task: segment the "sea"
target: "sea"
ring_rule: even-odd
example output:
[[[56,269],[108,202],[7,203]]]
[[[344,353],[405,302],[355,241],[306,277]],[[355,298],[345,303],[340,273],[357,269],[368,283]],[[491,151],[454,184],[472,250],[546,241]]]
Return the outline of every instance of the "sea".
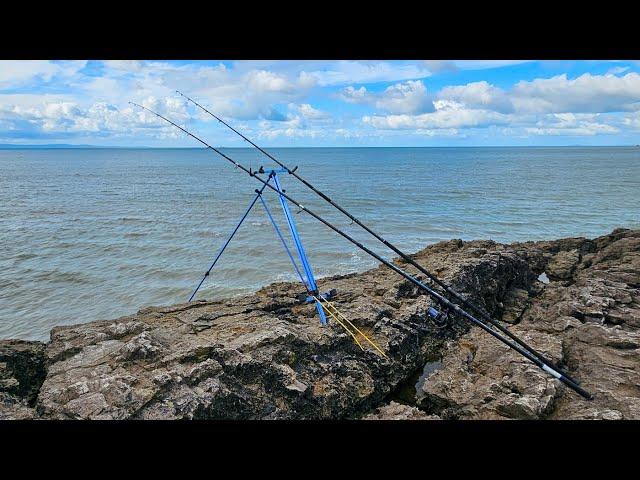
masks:
[[[212,152],[204,149],[0,149],[0,339],[48,340],[50,328],[129,315],[148,305],[168,305],[186,301],[252,200],[259,183]],[[617,227],[640,228],[640,147],[488,148],[272,148],[271,153],[337,202],[371,228],[406,252],[415,252],[435,242],[451,239],[489,239],[506,242],[603,235]],[[299,279],[260,201],[253,208],[198,293],[196,299],[220,299],[246,294],[273,282]],[[312,268],[322,289],[322,277],[364,270],[376,265],[376,261],[294,205],[290,208]],[[387,258],[394,254],[287,173],[278,174],[286,194]],[[253,149],[223,149],[227,155],[253,169],[274,167],[274,163]],[[286,240],[293,246],[277,195],[270,190],[263,195]]]

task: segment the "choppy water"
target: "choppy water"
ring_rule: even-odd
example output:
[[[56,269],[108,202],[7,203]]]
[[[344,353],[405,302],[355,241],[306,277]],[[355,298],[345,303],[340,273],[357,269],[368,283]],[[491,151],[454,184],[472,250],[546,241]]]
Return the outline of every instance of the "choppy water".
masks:
[[[52,326],[111,318],[135,312],[140,306],[185,302],[214,255],[247,206],[258,183],[205,150],[69,149],[65,150],[0,150],[0,338],[46,339]],[[620,226],[640,228],[640,148],[432,148],[276,149],[272,151],[285,163],[300,166],[300,173],[393,242],[410,253],[438,240],[490,238],[504,242],[572,236],[598,236]],[[262,209],[258,204],[222,258],[197,298],[216,298],[248,292],[271,282],[297,278]],[[368,268],[375,263],[349,243],[303,213],[295,216],[315,272],[318,277]],[[287,193],[364,241],[369,237],[291,178],[282,178]],[[255,168],[262,163],[256,151],[235,148],[227,153]],[[268,194],[271,209],[281,217],[277,199]],[[378,252],[388,253],[373,242]]]

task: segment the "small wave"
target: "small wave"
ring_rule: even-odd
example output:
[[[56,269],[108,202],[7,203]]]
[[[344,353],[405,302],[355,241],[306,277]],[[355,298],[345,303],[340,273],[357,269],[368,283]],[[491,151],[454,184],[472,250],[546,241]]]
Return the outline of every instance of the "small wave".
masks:
[[[5,261],[0,284],[4,317],[20,328],[20,335],[38,331],[46,336],[53,323],[75,322],[80,314],[71,307],[81,302],[83,318],[90,319],[95,313],[105,319],[150,302],[169,304],[181,285],[190,293],[223,244],[254,194],[234,181],[233,171],[227,176],[205,162],[205,151],[185,152],[194,162],[165,162],[162,152],[146,152],[142,163],[138,149],[132,154],[122,150],[111,163],[54,164],[69,181],[50,184],[50,169],[33,169],[24,176],[24,188],[0,191],[0,235],[10,247],[0,261]],[[370,149],[331,150],[331,161],[323,150],[305,150],[307,165],[317,173],[317,184],[341,197],[337,199],[370,226],[410,253],[440,240],[491,238],[504,242],[580,235],[592,238],[607,233],[615,226],[639,227],[637,215],[640,200],[634,189],[638,184],[640,163],[624,149],[607,150],[626,174],[621,178],[602,178],[604,165],[601,150],[580,150],[580,172],[574,159],[566,158],[568,150]],[[264,211],[257,204],[204,285],[216,284],[198,296],[219,298],[254,291],[254,286],[279,281],[296,281],[297,277]],[[377,263],[308,216],[295,216],[315,274],[320,278],[366,270]],[[393,256],[340,215],[311,198],[308,207],[318,211],[388,259]],[[297,256],[277,200],[272,198],[271,208],[293,254]],[[407,167],[414,172],[428,164],[431,172],[428,176],[399,174]],[[373,168],[388,167],[391,177],[365,175]],[[346,169],[348,175],[334,176],[336,164]],[[34,292],[28,299],[21,292]],[[473,169],[474,175],[459,175]]]
[[[13,257],[16,260],[26,260],[34,258],[38,257],[37,256],[37,254],[31,253],[21,253]]]
[[[202,238],[218,238],[223,236],[224,234],[220,232],[216,231],[206,230],[198,230],[190,234],[191,235],[195,237]]]
[[[78,285],[83,284],[88,284],[92,283],[94,279],[90,276],[82,272],[65,272],[54,270],[42,271],[37,273],[39,281],[48,281],[56,283],[74,284]]]
[[[151,280],[157,281],[164,280],[168,280],[174,283],[185,280],[191,280],[196,277],[200,274],[199,269],[197,274],[194,275],[194,273],[190,271],[186,272],[183,270],[179,271],[166,268],[152,268],[144,273],[144,278]]]
[[[31,210],[29,213],[30,215],[35,216],[62,215],[66,214],[66,211],[62,210],[50,210],[47,209],[43,210]]]
[[[154,223],[154,220],[147,219],[135,217],[121,217],[117,219],[118,222],[131,223],[136,223],[134,222],[143,223]]]
[[[20,286],[17,282],[7,279],[0,279],[0,288],[2,289],[15,288],[19,288]]]

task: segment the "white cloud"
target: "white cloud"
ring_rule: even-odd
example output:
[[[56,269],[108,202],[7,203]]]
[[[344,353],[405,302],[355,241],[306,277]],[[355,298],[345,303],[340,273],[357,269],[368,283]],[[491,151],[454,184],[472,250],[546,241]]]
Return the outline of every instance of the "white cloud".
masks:
[[[424,78],[431,75],[430,71],[415,64],[393,65],[387,62],[340,61],[327,66],[325,69],[302,73],[314,78],[319,86],[326,86],[348,84],[387,82]]]
[[[412,114],[410,107],[404,112],[387,108],[392,115],[368,115],[363,117],[363,122],[378,129],[402,129],[425,130],[442,129],[481,128],[497,125],[510,125],[532,135],[590,135],[620,133],[620,124],[635,128],[637,117],[628,117],[622,122],[614,117],[603,118],[602,113],[640,110],[640,75],[632,72],[622,76],[585,74],[575,79],[570,79],[563,75],[550,78],[519,82],[510,90],[500,89],[485,81],[475,82],[464,85],[444,87],[436,96],[434,112]],[[365,91],[356,96],[356,90],[349,91],[343,90],[343,96],[349,95],[361,102],[372,101],[373,96]],[[378,99],[375,106],[384,106]]]
[[[615,66],[607,71],[607,75],[618,75],[625,72],[626,71],[628,71],[630,67],[626,66]]]
[[[517,65],[531,62],[531,60],[460,60],[454,62],[457,68],[464,70],[481,70],[498,68]]]
[[[317,121],[327,120],[331,118],[328,113],[317,109],[313,107],[309,104],[302,104],[298,105],[294,104],[289,104],[289,110],[296,112],[306,119],[306,120]]]
[[[581,126],[569,128],[537,127],[531,127],[525,128],[525,131],[530,134],[541,135],[552,135],[575,136],[592,136],[598,134],[610,134],[619,132],[618,128],[603,124],[586,124]]]
[[[43,97],[30,95],[7,95],[0,104],[0,119],[14,138],[29,138],[39,132],[45,135],[54,132],[61,134],[91,134],[99,136],[110,135],[129,135],[141,133],[160,138],[178,135],[171,126],[162,123],[157,117],[146,111],[129,106],[120,108],[105,102],[97,102],[87,106],[81,105],[67,97],[55,96],[44,97],[48,100],[43,102]],[[172,118],[178,123],[187,121],[190,117],[183,103],[174,98],[160,99],[149,97],[140,102],[145,106]]]
[[[422,136],[426,136],[433,137],[438,136],[451,137],[455,136],[460,137],[465,135],[460,133],[460,130],[453,128],[449,128],[447,129],[419,129],[415,130],[415,133]]]
[[[173,64],[165,62],[113,61],[104,61],[103,65],[105,69],[105,75],[80,82],[74,85],[92,99],[117,104],[123,101],[123,92],[127,92],[128,100],[138,101],[151,96],[160,98],[175,96],[175,90],[179,89],[219,115],[244,120],[263,118],[283,121],[286,117],[278,110],[277,105],[285,104],[301,99],[309,89],[313,87],[315,80],[301,73],[287,75],[265,69],[230,68],[221,63],[216,65],[195,63],[189,64]],[[213,119],[205,113],[194,109],[193,115],[200,120],[207,121]]]
[[[50,61],[10,61],[5,60],[0,63],[0,88],[8,88],[16,86],[38,77],[44,80],[48,80],[58,71],[58,67]]]
[[[434,102],[435,112],[413,115],[363,116],[364,122],[376,128],[383,129],[443,129],[474,128],[508,123],[509,116],[488,110],[468,109],[462,104],[448,100],[439,100]]]
[[[0,71],[2,85],[23,85],[35,79],[49,81],[55,78],[65,78],[66,90],[74,93],[62,95],[0,95],[0,118],[5,129],[11,129],[15,137],[22,131],[25,137],[40,132],[91,132],[102,135],[122,135],[135,132],[133,125],[136,121],[142,122],[141,128],[148,134],[154,136],[165,136],[172,128],[158,127],[159,120],[146,113],[132,111],[127,102],[135,101],[166,115],[181,124],[195,118],[201,121],[212,121],[211,117],[175,94],[175,89],[179,88],[219,115],[246,120],[262,118],[277,121],[287,120],[287,116],[276,108],[300,100],[309,88],[313,87],[315,80],[299,73],[289,76],[263,69],[234,71],[221,64],[173,64],[166,62],[104,61],[102,76],[83,76],[75,75],[86,62],[31,62],[5,63]],[[303,102],[296,112],[306,121],[313,120],[318,121],[325,114]]]
[[[484,70],[516,65],[530,62],[530,60],[460,60],[456,61],[452,60],[424,60],[423,62],[429,70],[435,73],[444,73],[453,72],[461,70]]]
[[[458,66],[457,66],[455,61],[447,60],[425,60],[423,62],[431,72],[436,73],[454,72],[459,70]]]
[[[587,73],[575,79],[568,79],[566,74],[546,79],[536,79],[532,81],[521,81],[516,84],[511,93],[512,101],[516,111],[535,113],[568,112],[608,112],[640,109],[640,75],[633,72],[620,77],[612,75],[592,75]]]
[[[206,81],[197,80],[197,82],[182,78],[176,81],[171,78],[164,79],[164,84],[179,85],[181,90],[193,97],[197,97],[199,102],[208,106],[220,115],[244,120],[263,118],[274,120],[285,120],[285,116],[277,109],[277,105],[290,103],[303,98],[308,89],[312,87],[313,81],[303,75],[289,78],[281,74],[265,70],[252,70],[240,75],[235,72],[225,68],[212,72],[198,72],[198,77],[206,76]]]
[[[626,116],[623,120],[623,124],[631,128],[638,130],[640,130],[640,112],[635,112],[637,113],[630,114]]]
[[[470,108],[489,109],[504,113],[508,113],[513,111],[513,106],[511,101],[504,91],[491,85],[485,81],[479,81],[460,86],[448,86],[443,88],[438,94],[438,98],[455,101],[461,103]]]
[[[352,86],[348,86],[339,91],[338,97],[344,101],[350,103],[368,103],[368,93],[365,87],[362,86],[356,89]]]
[[[321,69],[305,72],[316,79],[318,85],[324,86],[386,82],[394,82],[426,78],[436,73],[459,70],[479,70],[496,68],[530,62],[526,60],[490,60],[486,61],[476,60],[450,61],[434,60],[426,60],[419,62],[408,62],[401,64],[393,64],[382,61],[340,61],[328,64]]]
[[[63,138],[75,135],[90,137],[174,137],[179,134],[150,114],[131,108],[126,102],[130,100],[144,104],[186,126],[213,129],[213,119],[174,93],[180,89],[217,114],[245,124],[243,129],[266,138],[389,138],[416,135],[424,136],[465,135],[466,128],[474,135],[606,135],[640,130],[640,75],[635,67],[615,65],[604,75],[585,74],[573,79],[565,75],[521,81],[510,87],[485,81],[445,86],[435,92],[421,80],[432,72],[497,68],[518,63],[513,61],[434,61],[412,62],[358,61],[266,61],[223,63],[184,63],[156,61],[107,61],[90,65],[92,74],[84,75],[85,62],[28,61],[24,62],[0,61],[0,130],[5,138]],[[356,117],[352,109],[341,110],[322,98],[362,105],[366,115]],[[388,86],[360,85],[388,81]]]
[[[262,139],[273,139],[279,137],[287,137],[291,138],[298,137],[305,137],[314,138],[326,135],[326,130],[321,128],[309,128],[304,119],[300,116],[295,116],[287,120],[279,122],[273,122],[265,120],[260,122],[260,130],[257,136]]]
[[[422,81],[409,81],[405,83],[396,84],[389,87],[378,97],[375,103],[376,107],[395,114],[400,114],[421,113],[427,111],[433,111],[433,103],[427,94],[427,90]]]
[[[288,106],[289,113],[286,119],[279,121],[264,120],[259,123],[260,130],[257,134],[259,138],[273,139],[279,137],[287,137],[291,138],[298,137],[316,138],[326,136],[331,129],[330,123],[332,119],[328,113],[315,108],[309,104],[298,104],[290,103]]]
[[[283,76],[269,71],[261,70],[257,71],[251,71],[246,76],[247,87],[254,91],[261,92],[274,92],[291,93],[295,91],[295,86]]]
[[[404,114],[423,113],[429,111],[433,111],[433,104],[425,86],[423,82],[418,80],[414,81],[411,80],[403,83],[397,83],[388,87],[383,91],[378,93],[370,92],[363,86],[357,89],[351,85],[342,89],[338,95],[339,98],[349,103],[370,104],[381,110],[395,114]]]
[[[25,61],[9,60],[0,60],[0,89],[14,88],[23,86],[37,80],[47,82],[58,76],[66,77],[70,77],[74,75],[86,65],[87,61],[72,61],[58,62],[34,60]]]
[[[545,79],[536,79],[532,81],[520,81],[511,90],[507,91],[497,88],[485,81],[471,83],[466,85],[445,87],[439,93],[437,97],[457,101],[471,108],[488,108],[502,113],[515,112],[521,114],[538,114],[571,112],[578,113],[599,113],[640,109],[640,76],[636,73],[630,73],[620,78],[611,74],[597,76],[585,74],[575,79],[568,79],[566,74]]]
[[[583,114],[563,113],[546,115],[538,119],[534,127],[526,127],[525,132],[537,135],[554,135],[589,136],[599,134],[611,134],[619,132],[618,128],[612,125],[599,121],[601,115],[597,114]]]
[[[138,72],[142,70],[145,66],[145,62],[138,60],[106,60],[102,62],[104,66],[110,69],[116,70],[120,70],[126,72]]]

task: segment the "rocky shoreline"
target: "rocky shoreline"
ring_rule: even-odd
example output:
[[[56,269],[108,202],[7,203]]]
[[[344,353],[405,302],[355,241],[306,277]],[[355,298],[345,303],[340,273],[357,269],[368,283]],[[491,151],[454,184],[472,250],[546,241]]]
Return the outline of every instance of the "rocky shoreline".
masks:
[[[337,289],[335,302],[341,312],[382,346],[390,358],[386,360],[372,350],[361,351],[339,325],[320,326],[313,306],[299,302],[300,285],[285,283],[273,284],[243,298],[146,308],[131,316],[52,329],[49,343],[0,340],[0,419],[393,419],[640,419],[640,230],[619,229],[596,239],[575,238],[504,245],[494,242],[453,240],[432,245],[414,255],[415,259],[493,314],[518,335],[577,378],[596,398],[586,401],[482,331],[456,319],[442,329],[423,318],[430,300],[412,285],[384,267],[320,280],[321,290]],[[398,260],[398,264],[415,275],[414,269]]]

